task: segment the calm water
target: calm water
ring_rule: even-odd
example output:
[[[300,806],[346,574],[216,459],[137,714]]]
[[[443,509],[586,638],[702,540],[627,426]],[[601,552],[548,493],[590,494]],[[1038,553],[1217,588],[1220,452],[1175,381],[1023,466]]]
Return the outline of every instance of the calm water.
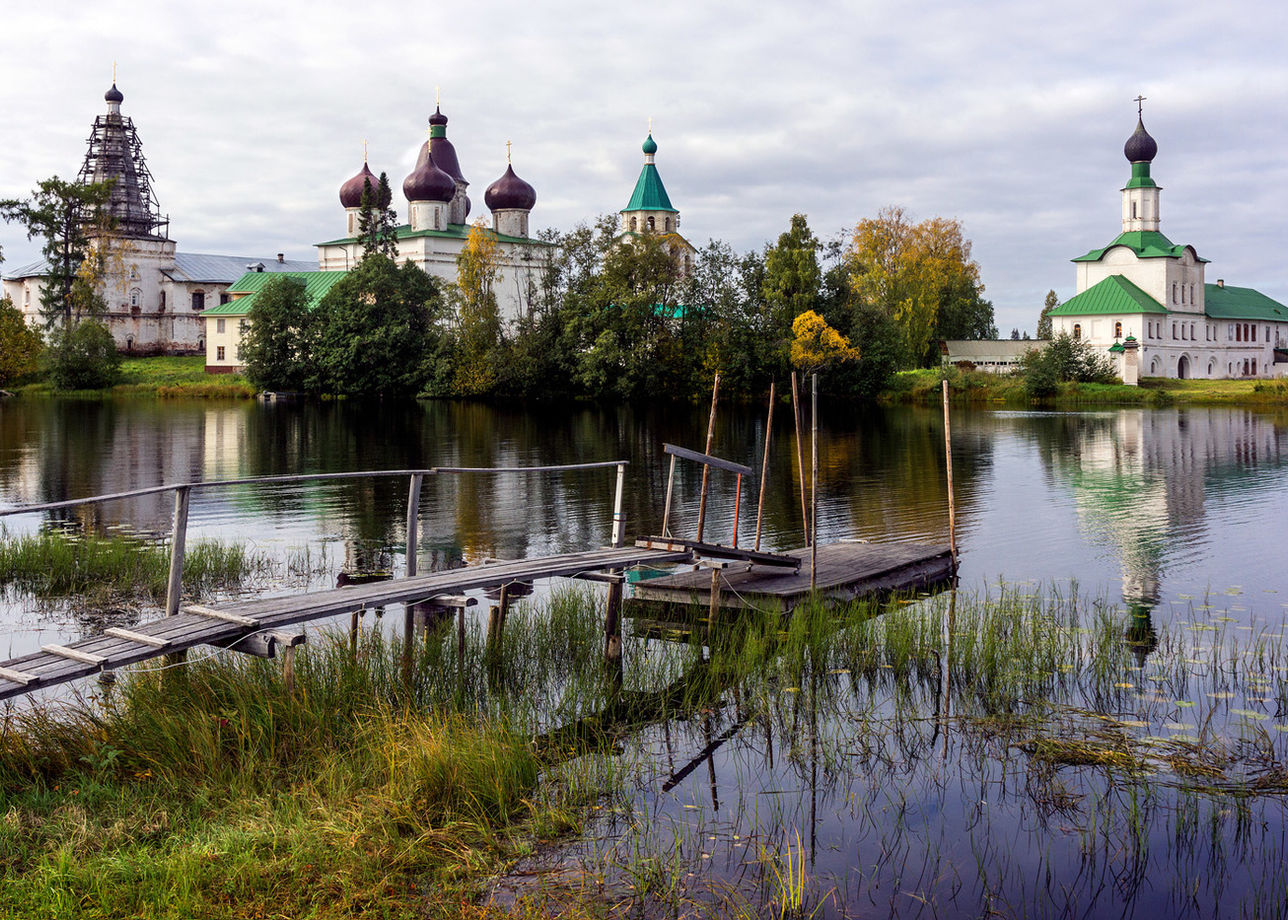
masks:
[[[1282,801],[1162,791],[1152,801],[1131,804],[1153,849],[1114,843],[1123,829],[1094,816],[1133,792],[1084,770],[1067,781],[1088,803],[1078,819],[1035,809],[1025,771],[1004,751],[985,752],[959,737],[935,756],[926,738],[902,739],[897,756],[872,757],[849,750],[844,717],[803,732],[796,720],[747,727],[746,708],[733,699],[706,720],[646,729],[632,742],[646,762],[633,809],[649,820],[597,824],[623,862],[639,851],[674,853],[695,879],[747,887],[749,840],[773,840],[778,849],[799,830],[809,855],[811,895],[826,916],[1242,915],[1249,891],[1264,903],[1288,904],[1282,873],[1267,882],[1262,867],[1281,864],[1288,844]],[[953,443],[962,585],[968,592],[997,592],[1002,583],[1076,589],[1165,633],[1219,621],[1234,636],[1281,632],[1288,613],[1282,527],[1288,516],[1288,416],[1237,410],[1178,409],[1056,413],[962,410],[953,415]],[[10,506],[185,480],[369,468],[529,465],[627,459],[627,535],[657,532],[665,494],[664,441],[701,449],[706,427],[705,409],[524,409],[442,403],[410,406],[0,402],[0,503]],[[937,410],[824,407],[820,444],[820,538],[946,542],[947,530],[942,417]],[[299,487],[238,487],[193,498],[192,536],[244,540],[277,561],[293,584],[327,584],[342,569],[401,567],[406,482],[391,480]],[[421,568],[578,549],[608,542],[614,473],[605,470],[555,475],[431,477],[423,489]],[[0,609],[0,652],[9,655],[96,630],[103,621],[75,604],[36,605],[11,595]],[[800,546],[800,501],[790,412],[780,408],[774,425],[764,531],[768,549]],[[168,496],[79,510],[58,523],[33,515],[7,518],[10,533],[50,525],[159,534],[168,532]],[[760,469],[764,410],[725,408],[718,422],[714,453]],[[731,476],[715,479],[707,537],[728,541],[734,506]],[[692,531],[701,472],[681,464],[677,482],[678,534]],[[740,542],[755,535],[755,486],[742,495]],[[1268,696],[1261,704],[1267,726],[1288,720]],[[628,639],[627,657],[651,650]],[[1288,726],[1268,742],[1283,749]],[[253,590],[283,590],[278,578]],[[946,772],[956,793],[944,798]]]

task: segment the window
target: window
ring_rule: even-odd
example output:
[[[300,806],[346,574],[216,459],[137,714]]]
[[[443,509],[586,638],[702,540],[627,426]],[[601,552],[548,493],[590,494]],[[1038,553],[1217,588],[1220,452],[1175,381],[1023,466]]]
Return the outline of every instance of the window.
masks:
[[[1235,334],[1234,339],[1237,343],[1242,341],[1242,324],[1235,324],[1234,326]]]
[[[630,220],[630,229],[633,231],[637,230],[637,218],[633,216]]]
[[[192,292],[191,299],[192,310],[200,310],[204,309],[205,301],[205,293],[201,291]]]
[[[240,344],[235,347],[235,360],[240,363],[242,359],[241,348]]]
[[[1173,281],[1172,288],[1172,302],[1175,303],[1177,302],[1177,283]]]
[[[223,317],[216,320],[216,333],[222,334],[226,332],[226,321]]]
[[[1174,341],[1177,337],[1177,325],[1174,321],[1172,324],[1171,337]]]
[[[229,294],[225,292],[221,292],[219,295],[219,304],[226,304],[230,302],[231,298]]]
[[[1114,335],[1115,339],[1121,338],[1122,334],[1122,323],[1119,321],[1115,322],[1114,329]]]
[[[664,218],[664,228],[666,232],[670,232],[670,218]]]
[[[1186,292],[1185,287],[1182,283],[1181,288],[1181,302],[1182,304],[1186,303]]]
[[[655,219],[652,215],[647,218],[647,228],[650,230],[655,230]]]
[[[159,311],[164,313],[166,305],[166,293],[164,290],[160,292],[159,305]]]
[[[1190,302],[1191,304],[1195,303],[1195,286],[1192,282],[1190,285]]]
[[[1134,200],[1131,204],[1131,216],[1133,220],[1137,218],[1137,204]]]
[[[1257,329],[1255,325],[1251,325],[1251,341],[1256,343],[1257,339]]]
[[[1082,332],[1082,328],[1080,324],[1075,323],[1073,327],[1073,338],[1077,340],[1081,339]]]
[[[1251,362],[1251,375],[1256,377],[1257,373],[1257,365],[1256,360],[1254,357]]]
[[[221,362],[225,360],[225,356],[226,352],[225,346],[217,346],[216,353],[216,360]]]
[[[244,319],[239,320],[238,330],[239,334],[244,335],[248,329],[249,325],[248,320]]]
[[[130,305],[133,307],[140,305],[141,291],[137,288],[130,291]]]

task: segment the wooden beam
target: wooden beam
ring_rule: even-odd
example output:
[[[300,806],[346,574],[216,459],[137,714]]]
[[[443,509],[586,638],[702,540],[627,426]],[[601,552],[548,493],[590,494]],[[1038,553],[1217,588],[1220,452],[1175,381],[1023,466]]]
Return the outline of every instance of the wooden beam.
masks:
[[[42,651],[54,655],[87,664],[97,666],[108,660],[107,657],[56,644],[46,644],[41,647]]]
[[[104,630],[104,634],[116,638],[122,639],[158,649],[165,648],[171,644],[168,639],[153,636],[118,627],[109,627]]]
[[[39,680],[38,676],[8,668],[0,667],[0,678],[10,682],[27,686]]]
[[[794,556],[729,547],[676,538],[649,537],[636,540],[636,547],[674,551],[688,549],[697,555],[723,559],[742,560],[756,564],[796,569],[801,568],[802,560]]]
[[[251,628],[257,628],[261,625],[258,620],[233,613],[219,610],[210,607],[199,605],[190,605],[184,608],[184,612],[231,623]]]
[[[680,458],[696,462],[708,466],[746,475],[752,475],[754,471],[750,467],[728,460],[711,455],[665,443],[664,444],[664,452]]]

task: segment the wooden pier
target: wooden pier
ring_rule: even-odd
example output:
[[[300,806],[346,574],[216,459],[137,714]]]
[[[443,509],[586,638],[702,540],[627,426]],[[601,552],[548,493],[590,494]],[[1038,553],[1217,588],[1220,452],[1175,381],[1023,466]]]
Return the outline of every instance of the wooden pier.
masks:
[[[857,542],[841,542],[817,546],[817,571],[811,574],[811,550],[803,547],[781,555],[799,559],[800,567],[794,570],[777,565],[771,567],[727,560],[718,569],[708,562],[705,568],[641,581],[633,586],[633,604],[657,604],[712,609],[712,581],[718,581],[716,604],[718,608],[790,611],[812,593],[811,581],[820,596],[837,602],[894,590],[911,590],[946,581],[955,571],[950,546],[909,543],[877,544]]]

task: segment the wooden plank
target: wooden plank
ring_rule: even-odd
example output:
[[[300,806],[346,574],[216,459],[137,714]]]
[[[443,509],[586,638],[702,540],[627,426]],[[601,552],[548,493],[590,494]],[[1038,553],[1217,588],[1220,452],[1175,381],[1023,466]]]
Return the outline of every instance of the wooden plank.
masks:
[[[55,644],[46,644],[41,647],[44,652],[60,657],[90,665],[97,666],[108,660],[106,657],[82,651],[77,649]]]
[[[0,666],[0,678],[10,682],[26,686],[39,680],[39,678],[35,675]]]
[[[643,548],[673,551],[688,549],[697,555],[721,559],[740,560],[760,565],[799,569],[803,563],[799,557],[730,547],[677,538],[659,537],[654,536],[637,540],[636,545]]]
[[[117,627],[110,627],[104,630],[104,634],[131,642],[142,644],[154,648],[165,648],[170,645],[170,640]]]
[[[252,628],[257,628],[261,625],[257,619],[226,611],[199,605],[190,605],[184,608],[184,612],[204,617],[221,620],[241,626]]]
[[[680,458],[696,462],[707,466],[747,475],[752,475],[754,471],[749,467],[735,462],[696,451],[664,443],[664,452]]]

